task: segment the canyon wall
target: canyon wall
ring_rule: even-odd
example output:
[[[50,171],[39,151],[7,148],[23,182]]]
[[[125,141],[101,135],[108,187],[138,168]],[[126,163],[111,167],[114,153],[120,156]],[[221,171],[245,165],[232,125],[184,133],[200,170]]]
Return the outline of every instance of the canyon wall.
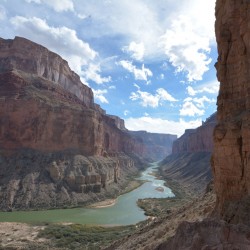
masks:
[[[160,167],[161,173],[165,178],[172,179],[180,183],[180,185],[183,185],[193,193],[199,194],[204,192],[208,184],[212,181],[211,165],[210,161],[213,148],[213,131],[216,124],[216,113],[214,113],[199,127],[195,129],[190,129],[186,130],[184,134],[179,138],[173,142],[172,154],[168,156],[160,162]]]
[[[109,115],[98,105],[93,102],[92,90],[80,82],[80,78],[69,68],[68,63],[55,53],[51,52],[42,46],[23,38],[18,37],[13,40],[0,39],[0,176],[0,209],[6,210],[10,209],[64,206],[83,203],[105,198],[105,195],[119,194],[124,188],[128,175],[135,174],[139,169],[144,167],[142,160],[144,146],[141,140],[127,133],[123,120],[118,117]]]
[[[249,109],[250,111],[250,89],[249,85],[250,77],[250,31],[249,27],[250,19],[250,2],[243,0],[217,0],[216,7],[216,21],[215,28],[218,47],[218,61],[216,65],[218,79],[220,82],[220,89],[217,103],[218,107],[218,124],[215,128],[214,135],[214,149],[212,166],[214,175],[216,194],[217,192],[217,210],[227,221],[236,222],[250,223],[249,207],[250,201],[250,118]]]
[[[209,117],[201,126],[195,129],[187,129],[183,135],[175,141],[174,140],[172,151],[173,154],[177,153],[188,152],[212,152],[213,148],[213,131],[216,124],[216,113],[215,113]]]
[[[171,154],[173,142],[177,139],[177,135],[166,134],[154,133],[150,133],[146,131],[129,131],[129,134],[141,141],[144,145],[142,154],[144,158],[145,158],[149,161],[155,162],[163,159],[167,156]]]
[[[46,48],[27,39],[20,37],[16,37],[12,40],[0,39],[0,72],[4,72],[9,71],[14,69],[22,71],[32,75],[33,74],[37,76],[43,77],[61,86],[70,92],[78,97],[88,107],[93,107],[93,94],[91,89],[81,83],[80,78],[77,74],[70,69],[67,62],[58,55],[50,51]]]

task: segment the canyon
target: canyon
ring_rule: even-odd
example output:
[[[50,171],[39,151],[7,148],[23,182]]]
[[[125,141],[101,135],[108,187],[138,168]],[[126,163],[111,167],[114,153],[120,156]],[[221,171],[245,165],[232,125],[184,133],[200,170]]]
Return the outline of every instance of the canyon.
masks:
[[[69,68],[68,63],[58,55],[50,51],[46,48],[24,38],[16,37],[12,40],[0,39],[0,154],[0,192],[1,210],[60,207],[74,206],[104,199],[109,196],[117,196],[127,184],[130,176],[135,174],[146,165],[145,156],[152,160],[156,160],[155,152],[150,157],[150,152],[143,141],[147,134],[137,136],[126,129],[123,120],[116,116],[109,115],[98,105],[94,103],[92,90],[87,86],[81,83],[79,76]],[[172,142],[176,136],[166,135],[165,145],[171,148]],[[151,139],[156,145],[160,135],[155,134]]]
[[[249,212],[250,204],[249,192],[250,188],[249,145],[249,84],[250,77],[249,73],[250,43],[249,16],[250,5],[249,1],[239,0],[217,0],[215,11],[216,20],[215,27],[216,39],[218,47],[218,60],[215,66],[217,70],[217,77],[220,83],[219,95],[217,101],[217,121],[213,133],[213,149],[211,162],[214,186],[210,186],[203,195],[196,200],[190,202],[190,207],[181,208],[174,214],[160,219],[155,222],[150,223],[138,232],[108,249],[117,246],[117,249],[138,249],[135,244],[140,244],[139,249],[167,249],[171,250],[182,249],[227,249],[231,250],[236,249],[246,250],[250,249],[250,216]],[[192,143],[185,143],[188,141],[176,141],[173,147],[173,152],[199,150],[194,144],[197,136],[192,135],[194,131],[187,131],[186,137],[191,138]],[[217,199],[212,202],[213,188]],[[203,149],[210,148],[210,144],[203,145]],[[174,220],[173,216],[182,216],[179,220]]]
[[[172,154],[168,156],[160,162],[160,169],[161,173],[164,177],[169,179],[173,179],[183,186],[184,185],[195,193],[203,193],[212,179],[211,163],[210,162],[213,149],[213,131],[217,122],[216,117],[217,113],[214,113],[208,118],[203,122],[201,126],[195,129],[190,129],[186,130],[184,134],[179,138],[173,142],[172,150]]]

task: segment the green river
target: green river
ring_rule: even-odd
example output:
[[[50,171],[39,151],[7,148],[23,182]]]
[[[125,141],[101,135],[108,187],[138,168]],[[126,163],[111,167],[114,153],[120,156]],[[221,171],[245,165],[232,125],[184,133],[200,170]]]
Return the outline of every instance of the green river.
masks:
[[[144,171],[139,179],[148,181],[133,191],[132,191],[118,197],[116,204],[112,206],[103,208],[84,208],[62,209],[35,211],[24,211],[4,212],[0,212],[0,222],[17,222],[36,223],[47,222],[74,223],[98,225],[124,225],[135,224],[148,218],[144,215],[144,211],[138,207],[136,203],[138,199],[149,198],[162,198],[173,197],[174,195],[171,190],[165,186],[163,180],[158,180],[151,174],[158,166],[156,162]],[[163,188],[164,190],[158,191],[156,190],[157,186]]]

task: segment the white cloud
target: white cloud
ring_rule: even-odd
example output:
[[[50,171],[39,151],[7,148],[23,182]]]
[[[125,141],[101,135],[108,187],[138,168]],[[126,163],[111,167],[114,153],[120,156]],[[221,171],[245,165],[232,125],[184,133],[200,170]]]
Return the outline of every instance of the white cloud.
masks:
[[[95,64],[91,63],[87,65],[86,69],[82,74],[86,79],[87,80],[91,80],[98,84],[101,84],[112,81],[110,76],[106,77],[101,77],[100,72],[101,74],[100,64]]]
[[[160,88],[156,90],[156,94],[154,95],[153,95],[150,93],[142,91],[139,88],[136,92],[132,92],[129,98],[133,101],[139,100],[141,105],[144,107],[151,107],[155,108],[162,104],[163,101],[168,101],[173,102],[177,101],[175,98],[170,95],[167,91],[162,88]]]
[[[205,106],[205,102],[210,103],[214,103],[217,101],[214,99],[209,99],[208,97],[204,96],[200,98],[195,97],[197,98],[193,98],[193,102],[195,102],[197,106],[197,107],[202,108],[206,107]]]
[[[52,8],[53,9],[57,12],[70,11],[74,11],[74,5],[72,1],[73,0],[27,0],[25,1],[29,3],[33,2],[37,4],[45,4]]]
[[[148,117],[144,116],[145,117],[135,118],[129,118],[125,119],[125,124],[127,129],[136,131],[139,130],[145,130],[149,132],[173,134],[180,136],[184,133],[185,129],[197,128],[201,125],[202,121],[201,119],[197,119],[192,121],[186,122],[185,120],[181,119],[178,121],[164,120],[166,119]]]
[[[46,21],[39,18],[34,17],[28,18],[20,16],[15,17],[10,19],[15,29],[17,34],[25,37],[33,41],[43,45],[49,49],[57,53],[69,62],[70,67],[79,74],[81,74],[81,66],[87,64],[95,58],[97,54],[88,44],[77,37],[76,31],[68,28],[64,26],[60,27],[53,27],[48,25]]]
[[[212,82],[205,83],[201,85],[197,86],[199,87],[194,88],[190,86],[187,87],[187,91],[190,96],[195,96],[197,94],[201,93],[218,94],[219,88],[219,82],[217,81],[210,81]]]
[[[189,95],[191,96],[195,96],[197,92],[198,91],[193,90],[195,89],[190,86],[188,86],[187,89]]]
[[[204,73],[209,69],[208,65],[209,65],[212,59],[207,56],[210,51],[210,41],[209,37],[201,35],[194,29],[193,24],[189,17],[185,16],[180,16],[175,18],[172,22],[171,28],[167,30],[164,36],[162,36],[162,41],[165,52],[170,62],[176,69],[176,73],[183,72],[187,73],[187,79],[191,82],[195,80],[201,80]]]
[[[215,99],[210,99],[205,96],[204,96],[200,98],[195,97],[197,98],[186,97],[188,98],[184,99],[182,107],[180,111],[180,115],[183,116],[192,116],[192,117],[197,115],[200,116],[204,115],[205,111],[205,103],[212,103],[216,102]]]
[[[4,20],[6,17],[6,11],[4,7],[0,5],[0,20]]]
[[[183,116],[193,116],[191,117],[198,115],[198,116],[202,116],[205,112],[203,109],[199,109],[193,102],[189,101],[185,101],[180,111],[180,115]]]
[[[133,42],[130,43],[129,46],[127,46],[123,47],[123,51],[124,51],[130,54],[133,59],[140,61],[142,60],[145,52],[145,47],[143,43],[137,43],[133,41]]]
[[[172,102],[176,102],[178,100],[176,99],[169,94],[165,89],[161,88],[157,89],[156,91],[160,100],[168,101]]]
[[[103,90],[97,89],[99,90],[92,89],[94,96],[95,100],[99,100],[101,103],[105,103],[108,104],[109,102],[105,96],[103,96],[109,92],[107,90]]]
[[[118,65],[120,65],[125,69],[131,73],[133,73],[136,80],[141,80],[148,81],[148,77],[152,77],[153,75],[153,74],[150,69],[146,68],[145,67],[143,63],[142,68],[143,69],[135,68],[137,67],[133,65],[132,62],[124,60],[123,60],[119,62],[118,61]]]
[[[112,85],[112,86],[107,87],[110,89],[116,89],[116,86]]]

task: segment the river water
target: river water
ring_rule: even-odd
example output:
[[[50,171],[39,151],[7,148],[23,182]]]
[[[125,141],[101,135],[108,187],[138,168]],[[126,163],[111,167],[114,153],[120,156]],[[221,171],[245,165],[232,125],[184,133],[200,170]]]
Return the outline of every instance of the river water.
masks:
[[[156,179],[152,174],[158,168],[157,163],[155,163],[144,171],[139,179],[148,181],[136,189],[117,198],[116,204],[110,207],[100,208],[83,208],[61,209],[38,211],[24,211],[4,212],[0,212],[0,222],[24,222],[28,223],[51,222],[79,223],[83,224],[114,225],[126,225],[133,224],[146,219],[146,217],[143,210],[138,207],[136,203],[138,199],[151,198],[162,198],[173,197],[174,195],[171,190],[164,185],[164,181]]]

